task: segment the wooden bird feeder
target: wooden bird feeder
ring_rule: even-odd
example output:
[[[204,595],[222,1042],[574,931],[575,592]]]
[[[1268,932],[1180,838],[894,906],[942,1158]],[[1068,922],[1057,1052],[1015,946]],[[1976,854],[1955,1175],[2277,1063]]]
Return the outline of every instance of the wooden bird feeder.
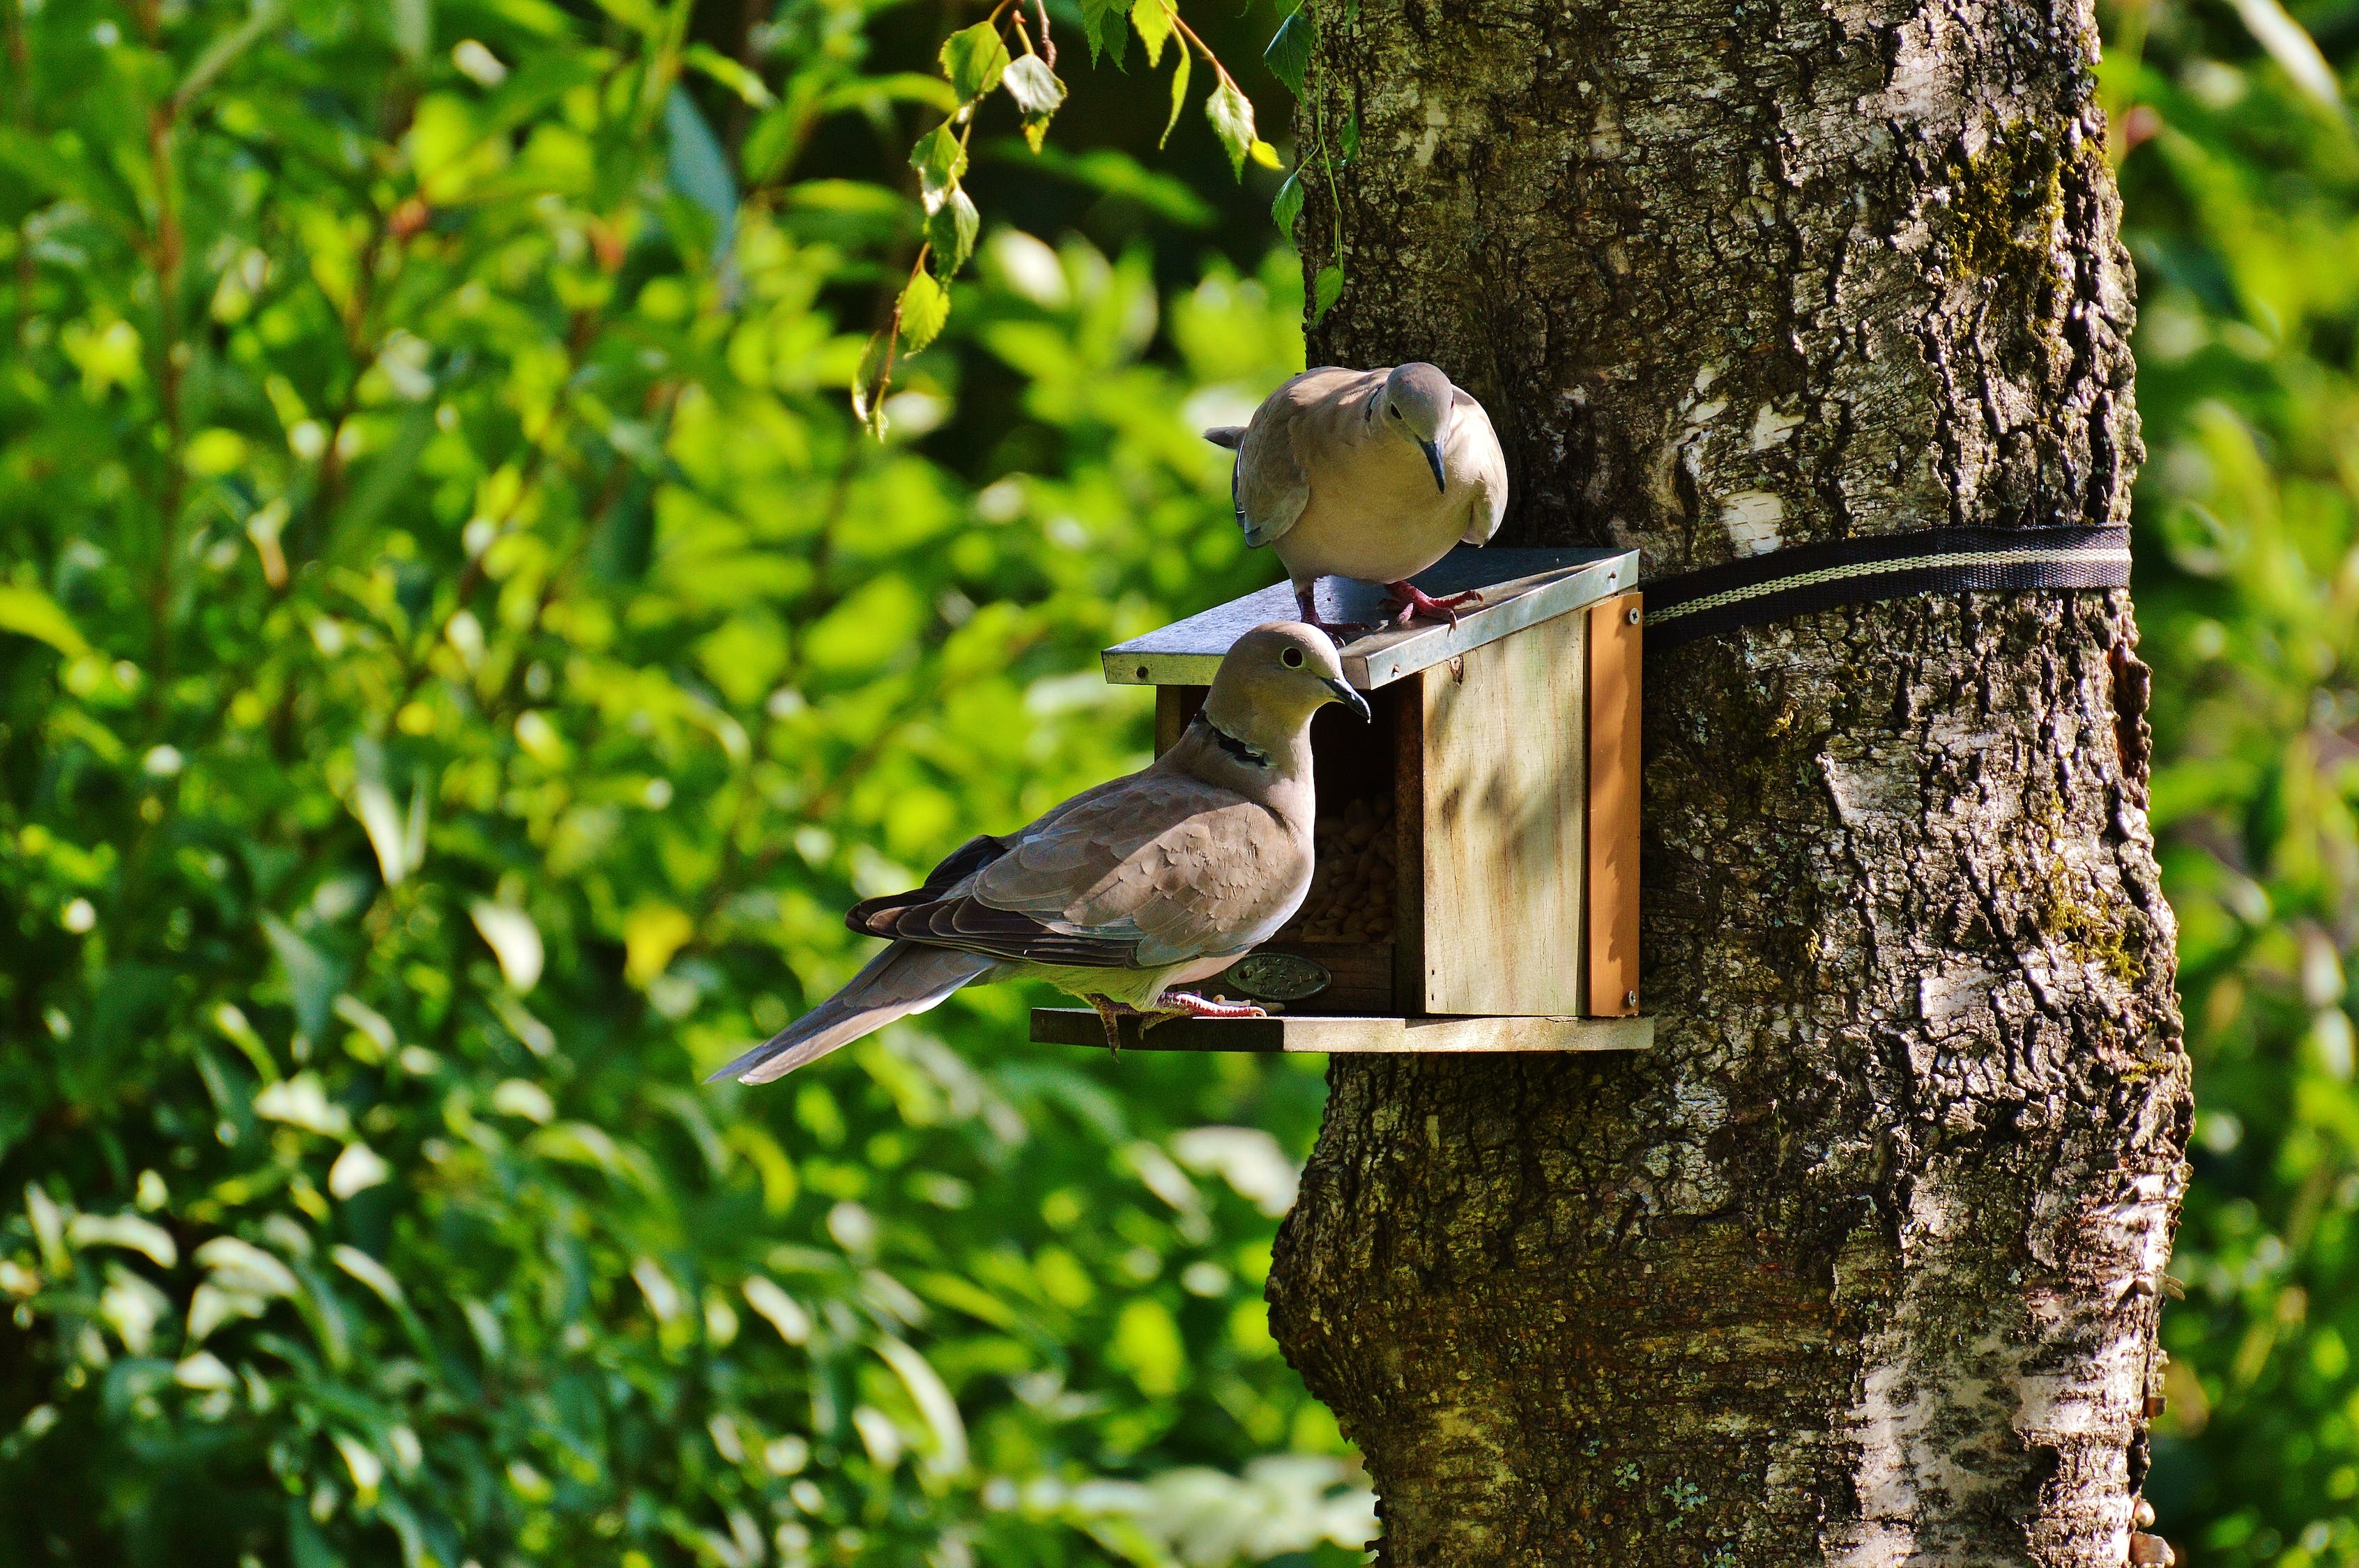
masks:
[[[1182,1019],[1123,1030],[1125,1048],[1307,1052],[1506,1052],[1647,1048],[1654,1021],[1640,1015],[1636,957],[1641,606],[1635,551],[1459,548],[1416,580],[1430,595],[1481,589],[1482,604],[1462,609],[1456,627],[1432,622],[1361,635],[1340,651],[1346,678],[1370,697],[1373,723],[1331,706],[1312,724],[1318,803],[1315,879],[1300,912],[1270,941],[1198,990],[1270,1005],[1269,1019]],[[1277,585],[1105,651],[1108,681],[1157,687],[1157,753],[1175,742],[1201,703],[1222,656],[1251,627],[1298,616],[1290,587]],[[1383,589],[1329,579],[1320,584],[1320,613],[1337,623],[1379,622]],[[1032,1016],[1036,1042],[1103,1046],[1103,1026],[1087,1009],[1039,1009]]]

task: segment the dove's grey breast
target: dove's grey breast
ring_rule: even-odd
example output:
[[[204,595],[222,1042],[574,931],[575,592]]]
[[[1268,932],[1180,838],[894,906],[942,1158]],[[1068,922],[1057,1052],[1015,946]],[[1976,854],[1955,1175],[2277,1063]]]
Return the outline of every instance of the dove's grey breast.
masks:
[[[1504,456],[1488,417],[1476,400],[1456,390],[1452,420],[1442,443],[1443,485],[1438,492],[1423,452],[1378,417],[1388,372],[1320,367],[1293,378],[1265,400],[1240,442],[1234,488],[1237,516],[1249,546],[1271,545],[1298,586],[1331,575],[1379,583],[1401,581],[1438,561],[1455,543],[1487,543],[1504,514],[1507,489]]]

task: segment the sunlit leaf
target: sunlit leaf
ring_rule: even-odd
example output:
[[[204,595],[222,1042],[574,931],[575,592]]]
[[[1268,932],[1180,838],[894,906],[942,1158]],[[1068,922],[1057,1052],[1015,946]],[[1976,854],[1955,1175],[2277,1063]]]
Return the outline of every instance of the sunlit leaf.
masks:
[[[927,1466],[938,1475],[955,1476],[968,1467],[969,1456],[966,1429],[957,1403],[940,1377],[924,1357],[902,1340],[885,1335],[875,1343],[876,1353],[899,1378],[934,1437],[933,1450],[926,1458]]]
[[[1170,135],[1178,124],[1185,104],[1190,72],[1190,56],[1184,47],[1177,51],[1170,84],[1170,103],[1169,114],[1158,142],[1158,147],[1168,146]]]
[[[391,1167],[365,1143],[353,1142],[342,1150],[330,1170],[328,1183],[331,1195],[341,1200],[382,1184],[391,1176]]]
[[[917,269],[901,287],[901,341],[908,353],[917,353],[940,336],[944,323],[951,321],[951,293],[925,269]]]
[[[492,948],[509,988],[519,994],[529,992],[538,983],[545,957],[541,936],[530,916],[519,908],[478,899],[469,905],[470,918],[486,944]]]
[[[1130,19],[1145,47],[1150,70],[1159,65],[1161,50],[1176,30],[1176,13],[1169,0],[1135,0],[1130,8]]]
[[[432,49],[432,16],[430,0],[389,0],[394,40],[403,58],[413,65],[422,63]]]
[[[1002,81],[1020,108],[1022,132],[1034,153],[1039,152],[1050,118],[1066,97],[1066,87],[1037,55],[1026,55],[1009,63]]]
[[[2249,31],[2304,92],[2330,108],[2339,110],[2343,104],[2340,84],[2332,67],[2328,63],[2310,32],[2289,15],[2278,0],[2233,0],[2239,16]]]
[[[946,123],[919,138],[909,157],[910,167],[919,173],[922,190],[929,197],[948,190],[965,173],[968,157],[962,141]]]
[[[1256,138],[1252,104],[1233,82],[1223,78],[1207,103],[1207,116],[1230,159],[1234,174],[1241,178],[1245,161]]]
[[[647,904],[634,911],[625,922],[625,976],[634,985],[644,987],[669,965],[674,954],[691,937],[695,927],[688,914],[667,904]]]
[[[984,95],[997,86],[1010,60],[1009,52],[995,25],[984,20],[953,34],[943,44],[940,56],[942,70],[957,100],[962,103]]]
[[[77,1249],[96,1246],[109,1246],[139,1252],[161,1268],[171,1269],[178,1261],[178,1249],[170,1234],[161,1227],[135,1214],[112,1215],[75,1214],[69,1222],[66,1233],[68,1240]]]
[[[1066,98],[1065,85],[1037,55],[1027,55],[1009,62],[1005,70],[1004,83],[1026,117],[1044,117],[1054,113]]]
[[[90,652],[89,644],[69,617],[48,595],[34,588],[0,584],[0,630],[39,640],[69,656],[81,656]]]

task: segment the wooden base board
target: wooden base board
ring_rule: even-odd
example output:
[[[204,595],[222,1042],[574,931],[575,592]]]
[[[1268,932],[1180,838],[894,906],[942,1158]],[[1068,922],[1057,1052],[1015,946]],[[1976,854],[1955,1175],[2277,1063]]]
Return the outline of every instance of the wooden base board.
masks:
[[[1496,1054],[1501,1053],[1644,1050],[1653,1044],[1654,1021],[1651,1017],[1597,1018],[1516,1016],[1464,1016],[1416,1018],[1280,1015],[1258,1019],[1174,1019],[1141,1032],[1139,1019],[1125,1019],[1121,1027],[1123,1048],[1153,1051],[1222,1051],[1260,1053]],[[1035,1043],[1104,1047],[1106,1039],[1098,1015],[1084,1009],[1034,1009],[1031,1014],[1031,1038]]]

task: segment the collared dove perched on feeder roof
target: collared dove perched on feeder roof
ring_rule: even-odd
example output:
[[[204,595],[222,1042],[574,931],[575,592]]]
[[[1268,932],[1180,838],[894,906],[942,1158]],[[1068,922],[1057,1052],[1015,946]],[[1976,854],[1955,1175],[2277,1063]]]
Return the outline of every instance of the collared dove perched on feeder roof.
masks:
[[[1288,570],[1305,620],[1319,625],[1312,595],[1317,578],[1332,575],[1383,584],[1390,589],[1403,622],[1417,614],[1448,616],[1474,593],[1433,600],[1406,579],[1440,560],[1455,544],[1484,545],[1495,534],[1506,511],[1508,488],[1504,452],[1483,406],[1433,365],[1414,362],[1388,369],[1314,368],[1288,380],[1261,405],[1247,426],[1210,428],[1205,438],[1239,452],[1232,485],[1236,516],[1249,546],[1271,545]]]
[[[932,1007],[963,986],[1014,978],[1044,979],[1092,1003],[1114,1046],[1122,1015],[1261,1016],[1259,1007],[1211,1001],[1173,989],[1213,977],[1276,932],[1303,903],[1312,875],[1314,798],[1309,723],[1319,707],[1341,701],[1368,719],[1367,701],[1345,682],[1334,647],[1315,627],[1274,622],[1245,633],[1224,656],[1201,711],[1178,742],[1146,770],[1083,792],[1009,837],[976,837],[937,866],[919,891],[862,901],[845,917],[853,930],[893,939],[842,989],[771,1039],[712,1075],[766,1083],[904,1016]]]

